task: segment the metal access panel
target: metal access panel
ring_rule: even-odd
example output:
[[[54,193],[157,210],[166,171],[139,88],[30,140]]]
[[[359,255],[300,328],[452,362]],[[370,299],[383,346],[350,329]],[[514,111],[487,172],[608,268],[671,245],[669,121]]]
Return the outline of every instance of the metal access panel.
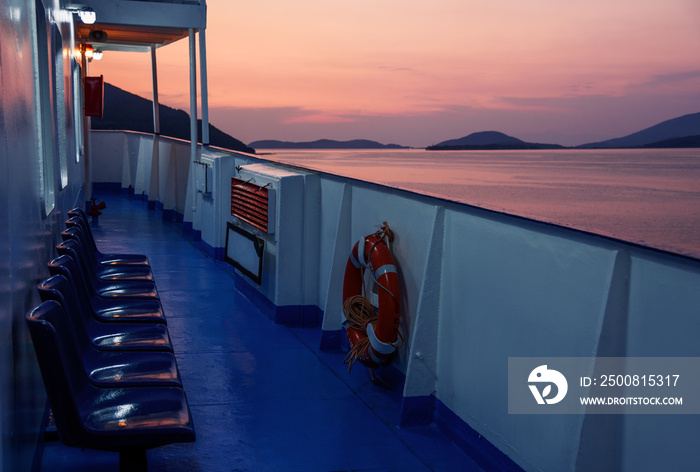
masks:
[[[224,260],[238,269],[246,276],[259,285],[262,283],[263,269],[263,257],[265,244],[264,240],[253,234],[237,226],[228,221],[227,226],[226,242]]]
[[[214,184],[212,167],[209,163],[199,160],[201,161],[194,161],[195,185],[196,191],[206,196],[211,196]]]

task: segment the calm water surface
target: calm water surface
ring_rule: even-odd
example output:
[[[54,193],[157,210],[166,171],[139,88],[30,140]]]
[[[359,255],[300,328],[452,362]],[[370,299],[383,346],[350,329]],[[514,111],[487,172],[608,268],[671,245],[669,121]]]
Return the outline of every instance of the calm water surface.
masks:
[[[694,257],[700,259],[700,149],[677,150],[564,150],[530,151],[438,151],[412,150],[384,151],[336,151],[330,150],[308,151],[274,151],[274,160],[307,168],[418,192],[490,209],[584,230]]]

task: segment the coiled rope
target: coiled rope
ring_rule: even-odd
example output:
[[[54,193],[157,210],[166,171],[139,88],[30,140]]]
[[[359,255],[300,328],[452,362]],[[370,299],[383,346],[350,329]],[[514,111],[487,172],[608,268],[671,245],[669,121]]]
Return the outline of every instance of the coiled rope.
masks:
[[[351,327],[366,333],[367,325],[378,319],[368,300],[363,295],[358,295],[347,298],[344,303],[343,310],[344,315]],[[369,338],[365,337],[352,347],[345,357],[343,363],[348,365],[348,372],[350,372],[357,359],[367,355],[367,351],[370,347],[370,343]]]

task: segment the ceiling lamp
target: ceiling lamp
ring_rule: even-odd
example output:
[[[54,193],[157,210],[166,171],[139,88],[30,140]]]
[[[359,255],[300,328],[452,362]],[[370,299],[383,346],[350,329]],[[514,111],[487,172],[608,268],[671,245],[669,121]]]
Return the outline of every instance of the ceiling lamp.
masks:
[[[90,7],[84,7],[76,11],[81,21],[86,24],[94,24],[96,21],[96,12]]]
[[[103,56],[103,52],[99,49],[95,49],[93,52],[93,59],[96,60],[101,60]]]

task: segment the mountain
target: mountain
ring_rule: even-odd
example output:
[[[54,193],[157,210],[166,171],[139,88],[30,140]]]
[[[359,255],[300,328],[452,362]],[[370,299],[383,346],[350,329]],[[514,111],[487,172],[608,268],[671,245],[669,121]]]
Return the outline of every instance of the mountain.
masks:
[[[448,140],[428,147],[427,150],[489,150],[504,149],[508,150],[513,149],[562,149],[563,146],[552,144],[529,143],[497,131],[485,131],[483,132],[477,132],[461,138]]]
[[[653,126],[632,134],[622,137],[600,142],[585,144],[577,147],[586,149],[595,148],[629,148],[646,146],[657,147],[652,144],[680,138],[683,138],[700,135],[700,113],[694,113],[665,121]],[[698,147],[691,145],[676,145],[672,147]]]
[[[113,130],[129,130],[149,133],[153,133],[153,106],[152,101],[128,92],[105,82],[104,99],[104,115],[102,119],[92,117],[92,129]],[[161,135],[177,138],[190,141],[190,118],[187,112],[159,104]],[[227,149],[250,153],[255,153],[255,150],[210,124],[209,128],[211,145]],[[201,142],[201,120],[198,120],[198,141]]]
[[[646,148],[700,148],[700,135],[696,135],[694,136],[687,136],[679,138],[675,138],[656,142],[642,146]]]
[[[338,141],[326,139],[323,139],[310,142],[290,142],[274,140],[262,140],[249,143],[249,146],[260,149],[407,149],[407,147],[394,144],[383,144],[373,141],[361,139],[346,141]]]
[[[461,146],[465,145],[474,146],[479,146],[499,144],[524,144],[524,141],[507,135],[503,133],[495,131],[486,131],[482,132],[477,132],[461,138],[448,140],[437,144],[437,146]]]

